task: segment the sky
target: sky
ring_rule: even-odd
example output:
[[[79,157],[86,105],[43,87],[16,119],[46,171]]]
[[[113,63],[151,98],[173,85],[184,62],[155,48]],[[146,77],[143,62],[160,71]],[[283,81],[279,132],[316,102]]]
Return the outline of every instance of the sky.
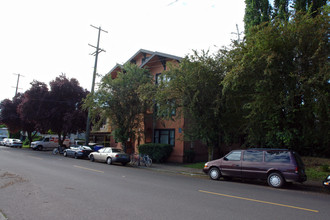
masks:
[[[96,83],[118,63],[123,64],[139,50],[142,49],[160,52],[182,57],[191,54],[193,50],[207,50],[213,52],[224,46],[229,46],[232,40],[237,40],[236,27],[237,24],[240,32],[244,29],[243,21],[245,6],[244,0],[87,0],[8,0],[0,2],[0,77],[0,101],[7,98],[12,99],[17,89],[22,93],[29,89],[33,80],[37,80],[47,84],[63,73],[69,78],[76,78],[82,87],[91,90],[95,56],[89,55],[96,50],[87,44],[97,45],[98,30],[90,26],[100,27],[108,33],[101,32],[100,41],[100,48],[106,51],[99,54],[97,72],[101,76],[96,79]],[[18,74],[20,75],[17,88]]]

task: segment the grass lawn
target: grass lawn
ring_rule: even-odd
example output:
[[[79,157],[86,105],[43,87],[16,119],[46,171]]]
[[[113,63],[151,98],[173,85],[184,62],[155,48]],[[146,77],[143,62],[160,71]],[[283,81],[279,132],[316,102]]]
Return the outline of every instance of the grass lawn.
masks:
[[[308,180],[322,181],[328,175],[330,175],[330,159],[328,158],[307,157],[306,157],[302,157],[302,159],[305,165],[305,169]],[[201,162],[199,163],[186,164],[183,166],[187,167],[199,169],[203,169],[205,162]]]

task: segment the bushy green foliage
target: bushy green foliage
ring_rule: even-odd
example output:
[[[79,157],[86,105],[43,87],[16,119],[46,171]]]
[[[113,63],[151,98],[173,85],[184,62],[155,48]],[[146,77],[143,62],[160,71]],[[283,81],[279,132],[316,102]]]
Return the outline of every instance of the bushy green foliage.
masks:
[[[164,162],[168,159],[172,152],[173,148],[173,146],[168,144],[148,143],[150,144],[144,144],[139,146],[138,149],[140,154],[145,154],[149,155],[152,159],[153,161],[158,162]]]
[[[93,119],[94,125],[99,126],[108,118],[110,119],[111,125],[114,130],[114,137],[117,142],[121,142],[124,150],[125,150],[125,145],[128,138],[134,139],[140,125],[141,119],[140,115],[146,112],[151,106],[153,104],[152,100],[153,89],[152,76],[148,69],[141,68],[134,64],[128,63],[122,67],[121,73],[119,71],[117,77],[113,79],[108,73],[102,80],[98,90],[94,94],[90,94],[85,101],[84,108],[91,108],[91,118]]]
[[[329,18],[326,14],[313,17],[308,14],[298,13],[287,22],[277,20],[267,25],[259,26],[251,32],[252,34],[241,47],[244,54],[233,70],[228,73],[224,81],[224,93],[230,97],[230,103],[237,99],[238,106],[233,104],[230,108],[239,106],[238,111],[243,113],[244,120],[242,124],[243,129],[246,133],[246,144],[255,146],[272,147],[284,147],[298,151],[301,155],[316,155],[329,156],[329,124],[329,65],[328,56],[329,46],[327,37],[329,25]],[[240,97],[245,94],[244,100]]]

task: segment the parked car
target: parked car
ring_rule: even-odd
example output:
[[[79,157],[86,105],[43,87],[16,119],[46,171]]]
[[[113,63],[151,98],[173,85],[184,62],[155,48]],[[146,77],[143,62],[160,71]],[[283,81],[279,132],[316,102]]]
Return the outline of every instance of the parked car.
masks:
[[[330,175],[329,175],[324,179],[323,184],[323,186],[326,188],[330,189]]]
[[[8,137],[0,137],[0,145],[4,146],[4,140],[8,139],[6,138]]]
[[[9,139],[8,143],[6,144],[10,147],[17,147],[22,148],[22,146],[23,144],[21,140],[17,139]]]
[[[10,142],[12,138],[4,138],[3,141],[3,146],[5,146],[9,147],[9,142]]]
[[[104,147],[102,144],[93,143],[89,143],[88,146],[92,148],[93,151],[97,151]]]
[[[0,145],[5,146],[6,146],[6,141],[10,138],[4,138],[0,141]]]
[[[229,177],[267,180],[268,184],[273,187],[278,188],[282,187],[286,182],[303,182],[307,180],[307,178],[304,165],[299,155],[294,151],[283,149],[248,149],[246,150],[236,150],[232,151],[225,156],[217,160],[210,161],[206,163],[203,169],[204,173],[208,174],[212,180],[217,180],[221,177]]]
[[[90,147],[86,146],[72,146],[69,148],[64,150],[63,152],[63,156],[66,157],[68,156],[76,158],[76,159],[81,158],[88,158],[88,155],[93,151]]]
[[[58,147],[58,136],[56,135],[48,135],[50,136],[45,136],[45,137],[38,141],[35,141],[31,143],[31,148],[34,150],[53,150],[53,149]],[[70,143],[70,139],[66,138],[65,138],[63,142],[63,146],[68,147],[69,147]]]
[[[124,153],[121,149],[112,148],[110,147],[106,147],[101,149],[96,152],[93,152],[89,154],[89,158],[92,162],[96,161],[105,162],[110,165],[111,164],[114,162],[123,163],[121,164],[126,165],[129,161],[130,163],[130,158],[128,154]]]

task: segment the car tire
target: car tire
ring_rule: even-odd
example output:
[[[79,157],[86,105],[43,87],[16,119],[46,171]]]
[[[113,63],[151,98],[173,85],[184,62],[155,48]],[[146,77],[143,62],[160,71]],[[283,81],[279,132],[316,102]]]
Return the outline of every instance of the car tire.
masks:
[[[76,159],[78,159],[78,156],[76,152],[74,155],[75,160]]]
[[[90,161],[92,162],[96,161],[95,160],[93,155],[90,155]]]
[[[43,146],[40,145],[36,148],[40,151],[44,150],[43,149]]]
[[[221,176],[220,170],[216,167],[212,167],[209,171],[209,177],[213,180],[219,180]]]
[[[126,166],[127,162],[123,162],[122,165],[125,166]]]
[[[106,161],[107,164],[110,165],[112,164],[112,158],[110,157],[108,157]]]
[[[64,158],[65,157],[67,157],[67,152],[65,150],[63,153]]]
[[[267,181],[269,186],[276,188],[281,188],[283,185],[285,181],[284,180],[280,173],[276,172],[273,172],[268,175]]]

